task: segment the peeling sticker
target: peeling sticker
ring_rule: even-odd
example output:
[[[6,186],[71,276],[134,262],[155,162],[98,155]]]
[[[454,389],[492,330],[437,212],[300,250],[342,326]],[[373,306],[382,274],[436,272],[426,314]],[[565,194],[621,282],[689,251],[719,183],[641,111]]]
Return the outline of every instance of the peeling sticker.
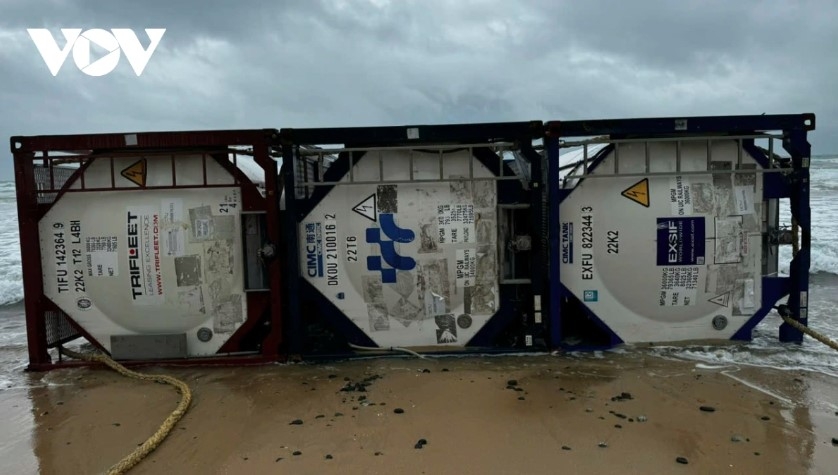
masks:
[[[199,285],[202,283],[201,262],[201,255],[187,255],[189,256],[176,257],[174,263],[177,282],[177,287],[183,287]]]
[[[161,218],[163,222],[169,224],[182,222],[184,220],[183,207],[183,199],[168,199],[163,201],[161,207]]]
[[[164,235],[163,244],[165,255],[169,257],[176,257],[183,256],[185,252],[185,231],[183,228],[175,227],[164,230]]]
[[[196,287],[191,289],[182,290],[178,292],[178,298],[181,308],[185,308],[184,316],[192,314],[206,314],[206,309],[203,295],[203,291],[201,287]]]
[[[744,215],[750,215],[755,213],[754,198],[754,193],[753,186],[746,185],[748,186],[735,186],[734,190],[737,214]]]
[[[438,328],[436,331],[437,342],[438,344],[449,343],[457,343],[457,326],[453,315],[449,314],[435,316],[435,322]]]
[[[725,218],[715,218],[715,249],[714,256],[716,264],[722,264],[737,263],[741,262],[742,254],[741,244],[742,220],[742,216],[732,216]]]
[[[214,333],[231,333],[235,330],[236,325],[244,321],[243,312],[242,296],[239,294],[233,294],[227,298],[216,303],[214,309],[215,314],[214,323]]]

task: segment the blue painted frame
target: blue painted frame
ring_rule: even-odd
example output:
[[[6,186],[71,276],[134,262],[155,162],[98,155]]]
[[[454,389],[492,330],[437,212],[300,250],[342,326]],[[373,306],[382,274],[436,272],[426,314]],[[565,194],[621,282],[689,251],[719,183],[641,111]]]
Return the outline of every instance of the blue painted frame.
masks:
[[[789,277],[764,276],[762,280],[763,288],[761,307],[731,339],[738,340],[750,340],[753,328],[768,314],[783,297],[788,296],[787,304],[794,319],[804,325],[808,323],[808,293],[811,250],[811,220],[808,163],[812,148],[807,140],[807,132],[815,129],[816,119],[813,113],[788,115],[674,117],[662,118],[577,121],[550,121],[545,124],[545,145],[549,176],[548,180],[550,203],[549,273],[551,282],[557,283],[561,291],[551,293],[548,307],[552,342],[560,342],[562,338],[561,329],[563,318],[573,318],[561,314],[561,300],[568,297],[566,288],[562,285],[559,263],[559,243],[560,203],[574,190],[560,190],[559,185],[559,154],[561,139],[566,138],[608,135],[612,138],[643,138],[715,135],[731,135],[780,131],[783,135],[783,147],[791,156],[791,174],[766,174],[764,184],[764,198],[790,198],[792,216],[796,219],[801,231],[800,249],[791,262]],[[803,333],[783,322],[779,329],[779,339],[784,342],[803,342]],[[768,167],[769,158],[749,140],[743,140],[743,149],[763,167]],[[589,170],[595,168],[609,151],[610,145],[592,159]],[[587,316],[604,327],[603,322],[586,308]]]
[[[541,121],[524,122],[419,126],[339,128],[331,129],[281,129],[280,134],[283,161],[285,192],[284,234],[286,238],[286,285],[289,295],[286,316],[286,331],[289,355],[300,355],[304,353],[305,332],[301,300],[305,300],[320,312],[321,318],[350,343],[363,346],[375,346],[368,336],[338,310],[334,304],[323,296],[301,277],[299,270],[298,242],[299,238],[298,224],[335,185],[319,187],[311,198],[297,199],[295,191],[297,186],[294,168],[297,147],[303,145],[338,145],[355,148],[371,148],[393,146],[415,146],[443,144],[491,144],[498,141],[518,143],[520,152],[531,164],[530,199],[533,232],[531,293],[546,297],[544,268],[538,266],[546,253],[541,244],[542,229],[543,195],[542,177],[543,157],[532,148],[532,141],[542,138],[544,127]],[[468,343],[469,347],[496,347],[496,339],[514,319],[516,312],[509,306],[513,299],[501,285],[501,307],[485,326]],[[352,152],[352,156],[343,152],[327,172],[326,181],[338,181],[349,172],[349,160],[356,164],[368,155],[364,152]],[[516,196],[524,196],[519,182],[503,181],[498,183],[498,200],[508,202]],[[500,172],[497,156],[486,148],[475,147],[473,156],[496,174]],[[514,308],[532,314],[534,305],[530,299],[522,305],[514,304]],[[503,163],[503,173],[510,177],[514,173],[507,163]],[[417,130],[419,138],[410,138],[409,128]]]

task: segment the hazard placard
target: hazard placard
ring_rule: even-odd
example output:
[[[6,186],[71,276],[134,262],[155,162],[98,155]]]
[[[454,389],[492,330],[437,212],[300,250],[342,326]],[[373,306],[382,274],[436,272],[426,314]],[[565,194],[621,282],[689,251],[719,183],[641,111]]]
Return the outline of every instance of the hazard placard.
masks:
[[[355,206],[352,210],[357,213],[366,218],[374,222],[378,221],[377,220],[377,195],[374,193]]]
[[[647,208],[650,206],[649,191],[649,183],[648,178],[644,178],[644,179],[634,184],[622,192],[621,195]]]
[[[731,292],[729,291],[710,299],[709,298],[709,302],[716,304],[723,307],[729,307],[730,303]]]
[[[121,171],[121,176],[141,187],[145,187],[147,172],[147,165],[146,160],[144,157]]]

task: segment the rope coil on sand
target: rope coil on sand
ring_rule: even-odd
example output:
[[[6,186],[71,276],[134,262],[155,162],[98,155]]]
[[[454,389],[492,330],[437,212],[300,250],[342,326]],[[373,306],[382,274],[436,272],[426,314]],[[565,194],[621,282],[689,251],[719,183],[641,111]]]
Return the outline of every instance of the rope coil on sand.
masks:
[[[140,446],[131,453],[109,468],[108,475],[120,475],[125,473],[135,466],[159,446],[173,429],[175,425],[186,413],[191,403],[192,395],[188,385],[179,379],[166,375],[154,375],[139,373],[126,368],[106,355],[99,353],[80,353],[60,347],[61,352],[69,357],[92,362],[101,362],[122,375],[131,378],[147,381],[152,381],[164,384],[168,384],[175,387],[181,395],[181,399],[176,408],[166,419],[157,431]]]

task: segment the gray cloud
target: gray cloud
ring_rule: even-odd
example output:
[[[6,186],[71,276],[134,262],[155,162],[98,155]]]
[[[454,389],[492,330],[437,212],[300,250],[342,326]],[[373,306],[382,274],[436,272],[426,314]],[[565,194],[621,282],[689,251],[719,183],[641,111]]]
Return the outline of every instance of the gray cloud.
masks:
[[[370,0],[272,1],[143,2],[59,0],[40,2],[5,0],[0,8],[0,111],[0,136],[118,131],[255,127],[378,125],[514,120],[600,118],[676,115],[786,113],[817,112],[819,129],[810,136],[816,153],[838,152],[838,103],[832,99],[838,80],[838,57],[831,51],[838,42],[838,4],[831,1],[638,1],[628,2],[539,0],[511,2],[495,0],[423,1]],[[44,26],[60,36],[58,28],[167,28],[167,32],[142,77],[136,77],[125,60],[107,77],[88,77],[77,70],[70,57],[56,78],[50,75],[25,29]],[[10,159],[0,162],[0,179],[11,179]]]

